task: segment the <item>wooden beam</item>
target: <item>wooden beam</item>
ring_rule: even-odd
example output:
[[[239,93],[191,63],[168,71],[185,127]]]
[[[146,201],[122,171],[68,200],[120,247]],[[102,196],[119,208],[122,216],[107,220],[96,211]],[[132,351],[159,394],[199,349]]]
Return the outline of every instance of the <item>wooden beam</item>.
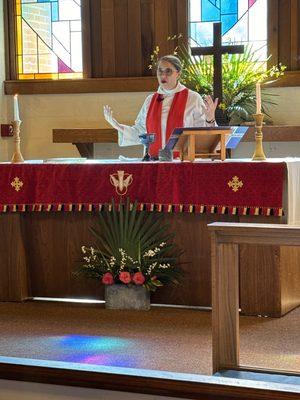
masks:
[[[291,32],[291,70],[297,70],[299,64],[298,61],[299,54],[298,53],[298,33],[299,29],[298,27],[299,23],[298,22],[299,18],[298,11],[298,0],[291,0],[291,10],[290,8],[291,16],[291,28],[290,26]]]
[[[268,0],[267,5],[267,30],[268,52],[268,56],[271,56],[270,60],[268,60],[268,67],[271,67],[273,65],[277,65],[279,61],[278,58],[279,33],[278,24],[279,24],[278,15],[278,0]]]
[[[117,135],[117,131],[114,129],[53,129],[53,142],[56,143],[117,143],[118,139]]]
[[[300,126],[275,126],[269,125],[263,127],[263,142],[281,142],[300,141]],[[242,140],[244,142],[255,142],[255,127],[251,125]]]
[[[76,146],[81,157],[89,159],[94,159],[94,147],[93,143],[72,143]]]
[[[132,372],[126,372],[126,368],[121,368],[94,366],[90,368],[73,363],[57,363],[52,361],[17,359],[10,362],[8,356],[0,360],[0,371],[1,379],[43,383],[87,388],[149,394],[159,396],[169,396],[179,398],[205,400],[237,400],[261,400],[265,399],[280,400],[299,400],[299,391],[296,385],[283,385],[270,382],[260,382],[212,376],[181,374],[154,370],[142,371],[137,368]]]
[[[111,128],[97,129],[83,129],[72,128],[68,129],[53,129],[53,143],[58,143],[117,143],[118,139],[116,130]],[[264,142],[281,142],[300,141],[300,126],[264,126],[263,128]],[[251,125],[242,140],[244,142],[255,142],[255,128]]]
[[[219,244],[218,241],[217,233],[212,232],[212,310],[213,308],[212,321],[213,351],[213,373],[220,371],[224,368],[228,369],[237,367],[239,363],[239,275],[238,271],[239,267],[238,245],[231,243]]]
[[[131,77],[123,78],[119,77],[117,78],[96,78],[72,80],[43,80],[5,81],[5,94],[12,95],[16,93],[21,94],[42,94],[85,93],[101,93],[124,92],[151,92],[156,91],[158,86],[156,77]]]

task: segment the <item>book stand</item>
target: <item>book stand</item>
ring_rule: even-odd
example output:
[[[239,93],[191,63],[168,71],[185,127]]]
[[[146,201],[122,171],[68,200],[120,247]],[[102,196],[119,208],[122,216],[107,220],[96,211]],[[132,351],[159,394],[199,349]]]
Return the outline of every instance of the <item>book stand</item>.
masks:
[[[186,128],[176,129],[172,135],[172,139],[175,139],[174,135],[177,135],[176,142],[172,150],[176,150],[180,152],[180,159],[183,160],[193,161],[197,158],[220,158],[222,161],[226,159],[226,136],[231,135],[231,127],[203,127],[201,128]]]

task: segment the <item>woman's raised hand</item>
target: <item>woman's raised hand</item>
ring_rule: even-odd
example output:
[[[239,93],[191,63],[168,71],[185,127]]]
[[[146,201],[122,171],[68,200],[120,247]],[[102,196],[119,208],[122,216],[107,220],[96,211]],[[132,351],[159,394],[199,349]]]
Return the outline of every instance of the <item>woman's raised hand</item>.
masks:
[[[205,113],[207,123],[208,122],[215,122],[215,111],[217,107],[218,103],[218,98],[217,98],[213,101],[212,97],[208,95],[204,98],[205,109],[204,113]]]
[[[121,130],[121,125],[117,122],[115,118],[113,118],[113,112],[109,105],[105,105],[103,108],[104,117],[107,122],[114,128],[118,130]]]

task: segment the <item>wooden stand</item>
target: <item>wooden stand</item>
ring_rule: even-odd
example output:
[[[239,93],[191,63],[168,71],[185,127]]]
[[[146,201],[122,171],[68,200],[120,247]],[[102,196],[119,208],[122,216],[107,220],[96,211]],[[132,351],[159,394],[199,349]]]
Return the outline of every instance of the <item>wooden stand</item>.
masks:
[[[183,129],[175,146],[174,149],[180,152],[180,156],[181,160],[193,161],[197,158],[220,158],[223,162],[226,158],[226,136],[231,134],[231,127],[216,127],[210,128],[204,127],[206,128],[189,128]]]
[[[239,309],[241,305],[239,299],[239,293],[243,293],[243,288],[240,287],[240,281],[243,277],[242,272],[239,268],[239,261],[244,259],[239,257],[240,247],[244,245],[263,245],[287,247],[287,252],[296,254],[297,247],[300,247],[300,230],[298,226],[278,224],[217,223],[213,223],[207,226],[211,232],[212,244],[212,323],[213,345],[213,372],[229,369],[243,369],[239,362]],[[298,257],[286,264],[284,268],[276,266],[268,277],[272,280],[276,279],[276,291],[279,296],[278,303],[287,312],[299,305],[299,276]],[[253,269],[249,274],[247,282],[248,286],[256,279]],[[266,297],[276,294],[274,290],[269,291],[264,287]],[[256,291],[252,286],[252,293],[255,297]],[[249,369],[250,365],[243,368]]]

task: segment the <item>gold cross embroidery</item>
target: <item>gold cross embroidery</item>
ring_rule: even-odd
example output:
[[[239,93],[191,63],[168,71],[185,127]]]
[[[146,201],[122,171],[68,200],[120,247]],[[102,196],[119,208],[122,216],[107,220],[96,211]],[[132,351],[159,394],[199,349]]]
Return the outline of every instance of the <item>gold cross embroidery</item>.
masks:
[[[238,176],[234,176],[231,181],[228,181],[228,186],[231,187],[234,192],[236,192],[243,186],[243,182],[240,180],[239,180]]]
[[[11,182],[11,186],[18,192],[22,188],[23,184],[23,182],[18,178],[20,177],[15,177],[13,181]]]

